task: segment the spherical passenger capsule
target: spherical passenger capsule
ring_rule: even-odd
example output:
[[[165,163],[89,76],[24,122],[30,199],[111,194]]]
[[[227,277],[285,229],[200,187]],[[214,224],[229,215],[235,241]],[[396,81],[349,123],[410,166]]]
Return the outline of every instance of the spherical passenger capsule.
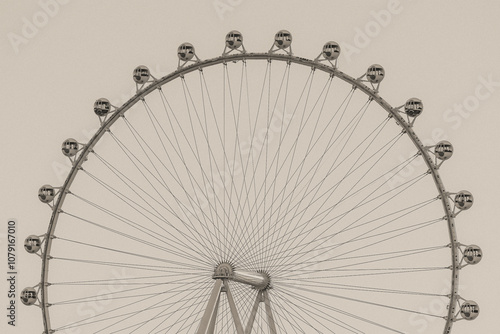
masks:
[[[339,44],[333,41],[329,41],[323,46],[323,50],[322,53],[325,59],[330,60],[335,60],[339,57],[341,49],[340,48]]]
[[[234,50],[242,46],[243,40],[242,34],[238,31],[234,30],[231,30],[226,36],[225,42],[227,47]]]
[[[471,207],[472,207],[474,199],[473,200],[473,195],[468,191],[463,190],[456,194],[454,200],[455,204],[459,209],[463,210],[467,210]]]
[[[35,253],[39,251],[41,246],[41,241],[39,237],[35,235],[30,235],[25,239],[24,244],[24,246],[25,250],[29,253]]]
[[[79,145],[77,141],[75,139],[71,138],[70,138],[63,141],[61,149],[63,154],[68,157],[72,157],[76,155],[79,149]]]
[[[470,245],[465,248],[463,253],[464,255],[464,259],[467,263],[472,265],[477,264],[481,261],[482,257],[482,251],[480,247],[476,245]]]
[[[461,305],[460,309],[460,313],[463,319],[468,320],[473,320],[477,318],[479,314],[479,307],[477,303],[469,300],[470,301],[466,301]]]
[[[20,295],[20,298],[23,304],[30,306],[30,305],[34,305],[37,300],[37,293],[35,289],[31,287],[30,287],[23,289]]]
[[[54,199],[55,195],[55,188],[49,185],[45,185],[41,187],[38,192],[38,197],[42,203],[48,203],[50,202]]]
[[[376,84],[380,83],[384,78],[385,74],[385,70],[384,69],[381,65],[375,64],[369,67],[366,73],[366,76],[369,82]]]
[[[177,54],[180,60],[184,61],[188,61],[190,60],[194,57],[195,53],[195,51],[194,46],[190,43],[183,43],[178,47]]]
[[[275,38],[274,45],[280,49],[284,49],[290,46],[292,42],[292,36],[290,32],[286,30],[280,30],[277,34],[276,32]]]
[[[149,69],[145,66],[141,65],[141,66],[136,67],[133,72],[133,77],[134,81],[138,84],[142,84],[146,83],[149,79],[150,77],[150,73]]]
[[[421,100],[417,98],[411,98],[406,101],[404,108],[406,114],[411,117],[416,117],[420,115],[422,113],[423,109],[423,104]]]
[[[101,98],[97,100],[96,100],[94,104],[94,110],[95,114],[99,116],[103,116],[107,115],[110,111],[111,109],[111,105],[109,100],[105,98]]]
[[[437,158],[441,160],[447,160],[452,157],[454,149],[451,143],[447,141],[441,141],[436,144],[436,145],[434,149],[434,152]]]

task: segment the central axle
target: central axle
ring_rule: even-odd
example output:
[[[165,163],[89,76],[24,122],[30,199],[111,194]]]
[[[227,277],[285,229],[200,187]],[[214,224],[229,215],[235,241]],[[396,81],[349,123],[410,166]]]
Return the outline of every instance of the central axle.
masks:
[[[196,334],[213,334],[215,330],[217,321],[217,316],[220,300],[220,296],[223,291],[226,295],[226,298],[237,334],[251,334],[259,308],[259,304],[264,304],[270,334],[276,334],[277,332],[268,291],[271,287],[271,280],[269,275],[265,272],[254,272],[235,270],[232,264],[226,262],[222,262],[215,268],[213,276],[215,283],[199,327]],[[228,280],[241,283],[246,284],[257,290],[254,303],[247,320],[246,328],[244,328],[240,318],[236,303],[233,297]]]
[[[230,280],[241,283],[249,285],[253,287],[258,290],[264,290],[270,287],[270,279],[269,275],[263,272],[251,272],[247,271],[235,270],[231,264],[224,262],[217,266],[214,272],[213,278],[216,279]]]

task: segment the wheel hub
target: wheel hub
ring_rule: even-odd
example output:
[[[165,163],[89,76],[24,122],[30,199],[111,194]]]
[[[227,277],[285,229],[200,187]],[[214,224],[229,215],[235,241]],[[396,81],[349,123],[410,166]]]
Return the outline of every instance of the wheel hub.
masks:
[[[265,290],[270,288],[271,284],[271,279],[268,273],[259,271],[257,272],[246,271],[236,270],[230,263],[224,262],[218,265],[215,269],[212,278],[215,279],[230,280],[241,283],[249,285],[258,290]]]

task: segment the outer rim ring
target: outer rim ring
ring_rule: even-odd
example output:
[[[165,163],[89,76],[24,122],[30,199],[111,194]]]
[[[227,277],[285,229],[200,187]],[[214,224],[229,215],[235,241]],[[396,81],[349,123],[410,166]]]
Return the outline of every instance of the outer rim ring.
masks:
[[[420,154],[423,158],[436,185],[444,209],[449,231],[452,264],[450,268],[452,272],[451,281],[450,302],[448,306],[448,314],[443,334],[450,334],[454,320],[459,296],[458,294],[460,261],[459,257],[460,251],[455,226],[453,210],[448,200],[447,192],[440,176],[436,165],[423,144],[417,136],[412,127],[399,113],[397,109],[392,107],[389,103],[379,96],[377,91],[367,86],[362,82],[340,71],[336,68],[308,59],[290,55],[271,53],[239,53],[241,54],[223,55],[218,57],[196,62],[196,63],[179,69],[153,82],[149,85],[137,91],[137,93],[121,106],[115,110],[111,117],[105,121],[85,146],[73,165],[61,189],[53,210],[46,235],[44,250],[42,254],[42,265],[40,286],[41,296],[41,305],[45,334],[54,333],[50,324],[48,293],[47,289],[49,285],[47,281],[52,240],[62,206],[72,184],[78,172],[97,143],[115,122],[121,116],[144,97],[148,95],[156,89],[160,89],[165,84],[191,72],[230,61],[253,59],[283,61],[311,67],[330,74],[358,88],[374,100],[393,117],[412,141]]]

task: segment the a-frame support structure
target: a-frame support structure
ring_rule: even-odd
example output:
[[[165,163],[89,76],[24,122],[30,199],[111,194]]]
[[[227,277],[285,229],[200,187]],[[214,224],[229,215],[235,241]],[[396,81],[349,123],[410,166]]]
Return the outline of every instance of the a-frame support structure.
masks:
[[[270,285],[269,280],[269,276],[261,273],[257,273],[237,271],[233,271],[231,267],[224,263],[216,268],[214,276],[215,283],[208,301],[207,305],[196,334],[213,334],[216,327],[218,310],[222,293],[226,293],[226,297],[237,334],[251,334],[255,320],[260,304],[264,304],[270,334],[276,334],[277,332],[268,291]],[[244,329],[228,282],[230,280],[249,285],[258,291],[250,314],[245,328]]]

